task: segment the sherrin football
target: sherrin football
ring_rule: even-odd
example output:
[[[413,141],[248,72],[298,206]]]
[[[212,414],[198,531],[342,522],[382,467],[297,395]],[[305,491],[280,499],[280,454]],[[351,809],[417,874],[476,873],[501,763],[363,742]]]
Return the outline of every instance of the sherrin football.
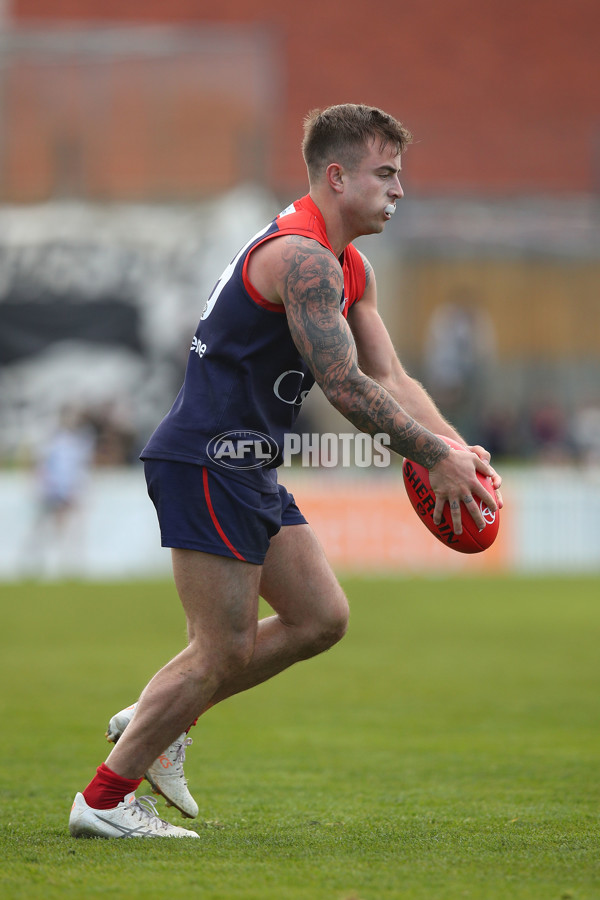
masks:
[[[453,530],[449,504],[445,504],[440,525],[434,525],[433,516],[435,504],[435,495],[431,488],[428,469],[418,463],[405,459],[403,463],[403,479],[408,496],[413,507],[429,531],[440,541],[452,549],[464,553],[478,553],[490,547],[496,539],[499,528],[499,511],[494,512],[487,507],[479,497],[473,499],[479,504],[486,526],[480,532],[465,505],[461,502],[461,517],[463,529],[462,534],[456,535]],[[486,490],[495,496],[491,479],[478,472],[477,477]],[[449,438],[439,436],[451,447],[458,450],[467,450],[464,446]]]

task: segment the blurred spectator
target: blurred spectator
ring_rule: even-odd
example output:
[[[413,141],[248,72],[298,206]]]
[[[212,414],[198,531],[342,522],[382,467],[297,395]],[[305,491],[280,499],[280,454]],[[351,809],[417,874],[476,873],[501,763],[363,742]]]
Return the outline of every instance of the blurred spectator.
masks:
[[[425,378],[427,387],[444,414],[467,440],[480,442],[480,414],[487,392],[487,386],[496,358],[496,344],[493,324],[488,313],[478,305],[477,299],[469,289],[464,288],[454,292],[449,301],[437,307],[432,314],[425,341]]]
[[[568,462],[572,459],[573,449],[569,436],[569,432],[565,412],[562,406],[553,400],[538,402],[532,409],[530,420],[531,436],[534,453],[538,460],[546,463],[559,464]]]
[[[504,407],[493,407],[485,412],[480,422],[480,430],[477,437],[477,442],[482,444],[491,454],[494,459],[499,457],[516,459],[521,458],[529,452],[530,441],[527,424],[523,415],[516,409]]]
[[[97,466],[121,466],[130,464],[137,460],[137,448],[135,431],[131,424],[131,418],[126,404],[120,404],[110,401],[88,410],[87,419],[95,434],[95,454],[94,461]]]
[[[65,408],[61,414],[57,429],[49,438],[38,455],[35,470],[37,498],[37,510],[32,533],[29,538],[25,550],[25,568],[31,574],[47,577],[73,576],[81,573],[83,553],[83,531],[81,518],[83,497],[93,459],[95,444],[93,430],[81,414],[70,408]]]
[[[600,465],[600,406],[590,405],[578,409],[574,416],[572,428],[578,459],[587,465]]]

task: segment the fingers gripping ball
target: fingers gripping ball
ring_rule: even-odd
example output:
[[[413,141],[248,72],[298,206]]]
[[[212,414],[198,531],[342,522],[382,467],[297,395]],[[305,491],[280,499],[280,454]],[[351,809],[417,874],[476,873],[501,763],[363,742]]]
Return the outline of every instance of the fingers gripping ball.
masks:
[[[449,504],[445,504],[441,521],[439,525],[434,524],[433,515],[435,504],[435,494],[431,488],[428,469],[406,458],[403,463],[403,477],[406,490],[411,504],[429,531],[440,541],[452,549],[464,553],[477,553],[487,549],[496,539],[499,528],[499,511],[491,511],[479,497],[474,497],[474,502],[478,503],[485,522],[485,527],[480,532],[464,503],[460,503],[463,532],[457,536],[453,530]],[[495,496],[491,480],[478,472],[477,477],[488,492]],[[451,447],[458,450],[467,450],[461,444],[444,436],[443,440]]]

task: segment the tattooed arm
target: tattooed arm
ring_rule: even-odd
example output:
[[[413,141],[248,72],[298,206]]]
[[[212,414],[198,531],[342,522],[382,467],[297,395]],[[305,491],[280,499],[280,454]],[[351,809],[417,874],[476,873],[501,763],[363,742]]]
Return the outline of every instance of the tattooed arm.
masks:
[[[340,312],[343,278],[341,267],[331,252],[312,239],[294,235],[267,241],[253,252],[250,258],[248,273],[251,282],[262,295],[271,302],[284,304],[291,335],[298,349],[330,403],[361,431],[371,434],[384,433],[389,436],[391,448],[399,454],[422,464],[430,470],[432,487],[436,496],[434,522],[440,523],[445,502],[450,503],[454,531],[458,534],[462,531],[460,501],[466,502],[477,527],[485,526],[478,504],[471,502],[475,494],[493,509],[497,508],[494,499],[482,486],[476,476],[477,470],[487,474],[494,473],[489,464],[475,455],[453,450],[403,408],[387,389],[363,371],[359,365],[356,345],[350,328]]]
[[[289,328],[298,349],[330,403],[361,431],[374,435],[383,432],[389,435],[392,449],[430,468],[449,454],[448,446],[409,415],[390,394],[387,390],[359,369],[355,342],[348,324],[340,313],[340,300],[343,289],[342,269],[332,253],[314,241],[300,236],[290,236],[281,240],[282,266],[281,294],[286,310]]]

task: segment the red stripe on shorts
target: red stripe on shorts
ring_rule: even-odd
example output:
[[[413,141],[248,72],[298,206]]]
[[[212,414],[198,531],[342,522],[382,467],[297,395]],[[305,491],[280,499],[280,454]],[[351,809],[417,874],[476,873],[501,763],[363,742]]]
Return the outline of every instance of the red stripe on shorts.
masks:
[[[246,561],[244,557],[238,552],[227,537],[220,524],[216,516],[211,500],[209,490],[207,468],[202,467],[204,492],[207,505],[212,521],[219,535],[225,544],[238,560]]]

